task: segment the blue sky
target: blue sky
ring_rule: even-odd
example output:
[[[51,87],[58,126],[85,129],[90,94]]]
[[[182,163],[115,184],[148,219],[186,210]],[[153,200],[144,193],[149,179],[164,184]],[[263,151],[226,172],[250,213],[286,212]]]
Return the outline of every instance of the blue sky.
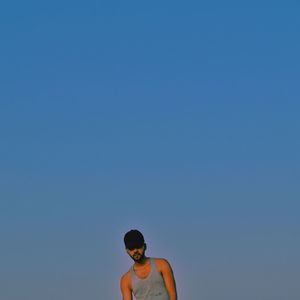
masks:
[[[300,73],[299,3],[290,1],[214,2],[208,3],[165,1],[140,2],[105,1],[69,2],[64,0],[45,3],[34,1],[1,3],[0,8],[0,128],[1,136],[0,159],[0,227],[1,247],[0,298],[4,300],[39,300],[120,299],[119,279],[132,263],[123,250],[123,234],[132,227],[142,230],[148,243],[148,255],[167,258],[174,268],[180,299],[198,300],[257,299],[266,300],[299,299],[299,187],[300,165],[299,77]]]

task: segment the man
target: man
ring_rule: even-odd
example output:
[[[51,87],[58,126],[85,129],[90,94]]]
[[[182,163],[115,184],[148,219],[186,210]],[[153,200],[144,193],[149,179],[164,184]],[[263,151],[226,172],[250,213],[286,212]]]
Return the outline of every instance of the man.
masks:
[[[147,247],[141,232],[137,230],[129,230],[124,236],[124,240],[126,251],[133,260],[134,262],[133,266],[121,277],[120,284],[123,300],[132,300],[132,295],[134,295],[137,300],[177,300],[177,296],[176,285],[172,269],[167,260],[162,258],[151,258],[146,256],[145,253]]]

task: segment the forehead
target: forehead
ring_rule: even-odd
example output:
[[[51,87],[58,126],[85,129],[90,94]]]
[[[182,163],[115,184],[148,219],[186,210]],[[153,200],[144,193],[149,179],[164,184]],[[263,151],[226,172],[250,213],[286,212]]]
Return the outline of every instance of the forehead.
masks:
[[[143,249],[144,248],[144,244],[142,245],[130,245],[126,246],[126,249],[130,251],[136,249]]]

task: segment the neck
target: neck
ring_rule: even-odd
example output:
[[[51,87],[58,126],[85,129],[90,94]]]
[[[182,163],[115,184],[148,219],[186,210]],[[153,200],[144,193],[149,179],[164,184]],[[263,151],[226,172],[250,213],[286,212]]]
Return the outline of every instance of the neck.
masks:
[[[141,260],[137,262],[136,260],[135,264],[136,266],[140,266],[146,264],[147,260],[148,262],[148,257],[144,256]]]

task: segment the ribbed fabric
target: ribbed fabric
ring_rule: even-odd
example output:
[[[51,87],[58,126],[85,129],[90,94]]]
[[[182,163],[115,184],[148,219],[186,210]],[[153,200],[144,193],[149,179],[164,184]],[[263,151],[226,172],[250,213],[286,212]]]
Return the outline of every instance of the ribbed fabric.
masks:
[[[133,265],[130,269],[132,283],[133,293],[137,300],[170,300],[161,274],[156,269],[155,259],[150,258],[150,263],[151,269],[149,275],[144,279],[138,278],[133,269]]]

